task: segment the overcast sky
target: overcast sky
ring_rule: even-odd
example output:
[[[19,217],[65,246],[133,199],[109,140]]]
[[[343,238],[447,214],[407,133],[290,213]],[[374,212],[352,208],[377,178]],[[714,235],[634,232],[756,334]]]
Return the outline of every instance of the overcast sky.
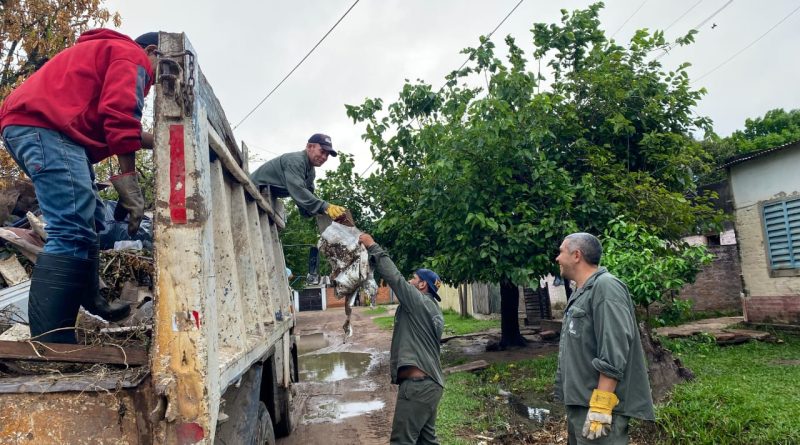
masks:
[[[458,52],[468,46],[476,46],[480,35],[490,32],[519,0],[361,0],[319,47],[281,87],[234,132],[239,142],[246,141],[259,163],[285,152],[301,150],[310,135],[320,131],[331,135],[335,148],[355,155],[357,172],[362,172],[372,161],[367,144],[362,141],[363,125],[356,125],[346,116],[344,104],[361,104],[366,97],[383,97],[385,105],[395,100],[405,79],[422,79],[438,88],[447,73],[461,65],[466,57]],[[123,16],[120,31],[134,37],[148,31],[185,32],[198,54],[199,64],[215,91],[232,126],[241,120],[299,61],[352,4],[355,0],[274,1],[252,0],[108,0],[107,7]],[[713,119],[716,131],[724,136],[742,127],[746,118],[760,116],[772,108],[800,109],[799,67],[800,10],[744,52],[695,84],[709,90],[696,111]],[[800,6],[800,0],[735,0],[700,28],[694,45],[677,48],[660,60],[668,70],[685,61],[693,64],[689,71],[692,79],[700,77],[740,51]],[[729,2],[722,0],[609,0],[601,14],[602,27],[619,42],[626,42],[637,28],[664,29],[670,41],[695,27]],[[591,2],[525,0],[492,38],[502,48],[504,36],[512,34],[530,57],[532,50],[530,28],[537,22],[554,23],[560,19],[560,9],[584,8]],[[333,157],[322,168],[335,169],[338,163]]]

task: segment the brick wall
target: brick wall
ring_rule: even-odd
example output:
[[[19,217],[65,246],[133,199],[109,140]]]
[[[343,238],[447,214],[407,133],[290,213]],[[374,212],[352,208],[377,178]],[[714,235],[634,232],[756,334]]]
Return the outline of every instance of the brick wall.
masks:
[[[686,286],[681,290],[679,298],[691,300],[693,304],[693,309],[700,311],[729,310],[741,310],[741,282],[740,278],[741,268],[738,255],[737,245],[718,246],[706,246],[710,253],[714,255],[714,261],[697,275],[695,283]]]
[[[765,323],[788,324],[800,326],[800,296],[796,295],[790,295],[788,296],[755,296],[745,299],[745,310],[747,321],[757,323]]]

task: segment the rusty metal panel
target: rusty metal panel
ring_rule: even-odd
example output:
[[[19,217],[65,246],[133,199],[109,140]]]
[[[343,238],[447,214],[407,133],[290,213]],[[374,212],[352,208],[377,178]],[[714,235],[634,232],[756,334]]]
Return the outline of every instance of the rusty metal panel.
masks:
[[[36,394],[23,393],[13,394],[3,394],[0,398],[0,443],[25,445],[100,444],[139,445],[152,443],[152,436],[148,430],[147,421],[139,415],[144,411],[133,391],[115,391],[93,392],[56,392]]]

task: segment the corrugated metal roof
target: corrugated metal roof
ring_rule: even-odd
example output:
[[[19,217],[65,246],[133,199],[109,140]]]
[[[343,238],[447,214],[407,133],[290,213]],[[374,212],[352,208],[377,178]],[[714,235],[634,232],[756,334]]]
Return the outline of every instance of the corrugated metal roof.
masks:
[[[739,164],[776,152],[796,147],[800,147],[800,141],[795,141],[779,146],[765,149],[754,152],[745,153],[729,158],[725,162],[720,168],[727,168]]]

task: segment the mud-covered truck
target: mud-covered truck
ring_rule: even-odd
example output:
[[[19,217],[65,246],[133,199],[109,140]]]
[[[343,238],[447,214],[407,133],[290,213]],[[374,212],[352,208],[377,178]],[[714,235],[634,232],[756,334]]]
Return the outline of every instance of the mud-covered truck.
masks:
[[[147,341],[140,348],[110,343],[83,345],[45,344],[29,340],[0,342],[0,444],[258,444],[275,442],[273,437],[291,432],[291,386],[297,375],[293,312],[279,232],[284,226],[285,213],[281,203],[255,187],[247,175],[246,149],[239,150],[221,106],[200,69],[198,56],[184,34],[161,33],[154,91],[155,187],[152,320],[144,329]]]

